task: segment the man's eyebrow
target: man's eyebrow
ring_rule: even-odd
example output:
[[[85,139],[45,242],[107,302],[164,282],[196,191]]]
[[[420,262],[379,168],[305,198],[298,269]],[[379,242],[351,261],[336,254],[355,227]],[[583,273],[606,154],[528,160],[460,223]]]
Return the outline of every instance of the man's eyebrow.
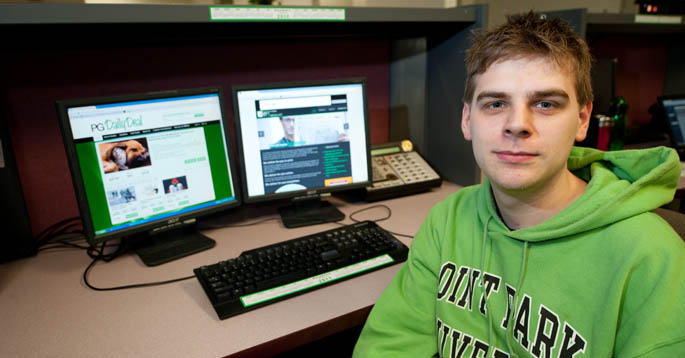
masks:
[[[550,89],[548,90],[536,91],[529,94],[528,97],[532,99],[536,99],[552,97],[561,97],[567,100],[570,99],[570,98],[567,92],[563,90],[559,89]]]
[[[490,91],[486,91],[478,94],[476,98],[476,102],[478,102],[482,100],[487,98],[494,99],[507,99],[511,97],[506,93],[504,92]]]

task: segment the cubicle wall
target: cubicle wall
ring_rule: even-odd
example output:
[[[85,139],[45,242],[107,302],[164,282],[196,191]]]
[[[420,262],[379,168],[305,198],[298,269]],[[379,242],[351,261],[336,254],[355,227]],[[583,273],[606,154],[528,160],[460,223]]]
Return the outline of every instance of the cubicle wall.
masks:
[[[349,77],[367,77],[371,138],[373,144],[388,141],[391,124],[403,126],[420,151],[446,179],[464,185],[475,183],[478,174],[469,144],[462,139],[459,126],[463,88],[463,58],[470,31],[484,26],[484,6],[461,7],[446,9],[342,8],[344,20],[284,21],[280,19],[265,21],[211,21],[209,5],[24,4],[18,5],[0,5],[0,32],[4,41],[0,65],[0,108],[11,133],[18,170],[34,234],[61,219],[79,215],[54,106],[56,100],[73,98],[220,85],[224,88],[229,126],[233,126],[230,87],[239,84]],[[405,118],[390,118],[394,113]]]
[[[4,118],[0,114],[0,196],[2,203],[0,207],[0,225],[3,233],[0,237],[0,263],[35,254],[38,246],[32,236],[30,225],[22,190],[17,171],[12,141],[9,135],[7,124]]]

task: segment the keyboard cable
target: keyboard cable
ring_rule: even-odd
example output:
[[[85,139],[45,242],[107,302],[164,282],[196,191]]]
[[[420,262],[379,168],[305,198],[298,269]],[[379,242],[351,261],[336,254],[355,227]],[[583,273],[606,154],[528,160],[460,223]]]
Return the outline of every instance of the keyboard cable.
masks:
[[[97,261],[101,260],[105,262],[109,262],[125,253],[125,251],[122,244],[116,245],[117,249],[114,252],[105,254],[104,251],[105,247],[104,242],[100,250],[93,246],[88,248],[88,255],[93,259],[92,261],[85,270],[83,274],[83,280],[86,286],[95,291],[110,291],[127,289],[149,287],[163,285],[182,281],[192,279],[196,276],[193,275],[169,280],[128,285],[109,287],[97,287],[92,285],[88,280],[88,274]]]
[[[392,210],[386,205],[382,204],[378,204],[369,207],[358,210],[348,215],[349,219],[356,223],[363,221],[364,220],[358,220],[354,218],[354,216],[365,211],[377,208],[384,208],[387,212],[387,216],[383,217],[379,219],[371,219],[369,220],[377,223],[389,219],[392,215]],[[393,232],[383,228],[387,232],[394,235],[399,236],[410,238],[412,238],[415,236],[399,233]],[[343,226],[348,224],[336,223]]]

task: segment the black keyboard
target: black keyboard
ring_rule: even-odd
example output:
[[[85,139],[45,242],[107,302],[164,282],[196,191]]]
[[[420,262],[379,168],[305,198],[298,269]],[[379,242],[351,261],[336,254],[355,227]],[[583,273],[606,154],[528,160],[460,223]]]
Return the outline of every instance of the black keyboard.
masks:
[[[408,253],[408,247],[370,220],[333,229],[244,252],[238,257],[194,269],[194,273],[211,302],[220,319],[224,319],[245,312],[353,277],[405,261]]]

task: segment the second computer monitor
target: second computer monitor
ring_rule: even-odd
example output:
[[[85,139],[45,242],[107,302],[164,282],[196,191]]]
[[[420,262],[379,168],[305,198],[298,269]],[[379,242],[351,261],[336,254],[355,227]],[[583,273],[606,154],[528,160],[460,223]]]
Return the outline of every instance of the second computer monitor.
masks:
[[[369,136],[365,79],[343,79],[309,82],[281,83],[235,86],[233,90],[233,103],[244,198],[246,203],[293,198],[292,206],[282,208],[281,215],[287,227],[295,227],[329,221],[341,220],[344,216],[328,203],[320,200],[320,195],[335,191],[364,187],[370,183]]]
[[[668,126],[671,131],[671,135],[673,146],[681,151],[685,151],[685,95],[674,95],[670,96],[662,96],[657,99],[663,108]]]

